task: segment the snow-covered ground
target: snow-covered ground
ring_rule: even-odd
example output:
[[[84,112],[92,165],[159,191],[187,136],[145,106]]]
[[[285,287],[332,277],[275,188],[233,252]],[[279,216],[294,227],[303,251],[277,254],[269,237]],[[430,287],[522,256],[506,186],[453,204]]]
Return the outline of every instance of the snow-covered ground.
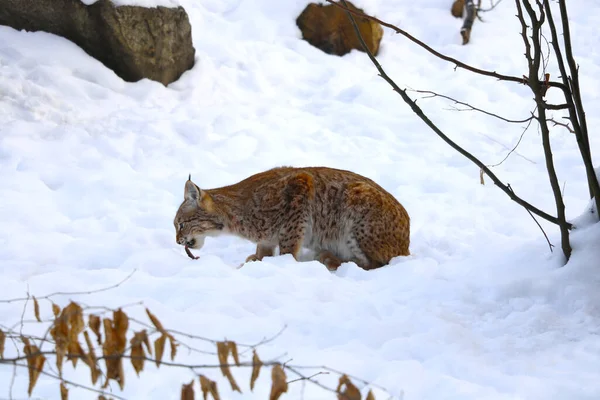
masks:
[[[479,184],[479,169],[446,145],[420,121],[376,73],[365,54],[355,51],[341,58],[329,56],[301,40],[295,21],[307,1],[179,0],[191,17],[197,65],[167,88],[153,81],[126,83],[67,40],[45,33],[27,33],[0,26],[0,300],[61,291],[88,291],[116,284],[135,270],[131,278],[115,289],[88,295],[58,296],[53,299],[63,307],[70,297],[89,305],[120,306],[144,321],[142,301],[170,328],[212,338],[254,343],[287,327],[277,339],[258,348],[262,359],[277,357],[302,365],[327,365],[380,385],[404,399],[599,399],[600,391],[600,225],[584,225],[572,235],[574,254],[564,269],[559,250],[552,253],[532,218],[489,182]],[[297,263],[288,255],[236,268],[255,247],[239,238],[210,238],[193,262],[176,243],[172,222],[189,172],[197,184],[209,188],[233,183],[249,175],[279,165],[321,165],[354,170],[376,180],[403,203],[412,217],[411,257],[394,259],[390,266],[368,273],[349,263],[333,274],[316,262]],[[433,47],[474,65],[516,76],[525,74],[525,61],[513,2],[505,1],[475,24],[471,44],[461,47],[458,31],[462,22],[449,16],[450,0],[365,0],[356,4],[386,21],[398,24]],[[439,91],[512,119],[527,118],[533,107],[526,87],[475,76],[452,68],[386,28],[379,60],[402,87]],[[509,125],[478,113],[453,111],[447,101],[425,98],[418,103],[446,133],[489,165],[500,162],[521,136],[523,125]],[[569,2],[570,18],[594,153],[598,164],[600,108],[600,4]],[[522,197],[554,215],[538,131],[529,129],[516,151],[494,171]],[[558,126],[552,130],[554,154],[570,220],[579,216],[588,206],[585,177],[573,135]],[[126,390],[114,394],[130,399],[178,399],[180,385],[193,379],[191,370],[147,367],[139,379],[128,364]],[[219,381],[223,399],[264,399],[268,395],[270,372],[264,370],[253,394],[247,388],[248,371],[234,371],[245,394],[231,394],[217,369],[204,372]],[[0,304],[1,327],[20,321],[23,303]],[[59,391],[52,378],[41,377],[32,397],[56,400]],[[26,398],[27,370],[19,370],[12,387],[13,398]],[[214,363],[217,358],[180,349],[179,362]],[[12,368],[0,366],[0,398],[9,398]],[[306,387],[306,399],[332,399],[335,395]],[[89,374],[81,367],[76,373],[65,367],[68,378],[85,382]],[[94,394],[70,387],[72,399],[97,398]],[[557,228],[542,222],[554,244],[559,245]],[[300,398],[302,383],[295,382],[286,398]],[[335,387],[336,376],[323,375],[316,378]],[[187,343],[208,351],[213,346],[189,339]],[[49,303],[41,302],[42,316],[51,317]],[[30,302],[25,319],[34,318]],[[14,354],[14,346],[7,341],[7,354]]]

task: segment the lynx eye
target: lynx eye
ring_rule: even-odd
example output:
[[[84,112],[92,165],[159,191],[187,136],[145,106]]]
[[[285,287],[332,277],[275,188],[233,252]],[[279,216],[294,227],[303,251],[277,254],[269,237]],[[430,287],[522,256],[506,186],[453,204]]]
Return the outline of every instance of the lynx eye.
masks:
[[[179,225],[179,229],[182,230],[184,227],[184,223],[180,223]]]

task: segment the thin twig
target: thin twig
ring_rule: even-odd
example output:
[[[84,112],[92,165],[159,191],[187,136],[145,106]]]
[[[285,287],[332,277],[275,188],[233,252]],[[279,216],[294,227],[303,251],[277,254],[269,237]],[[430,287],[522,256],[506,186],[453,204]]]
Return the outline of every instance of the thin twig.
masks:
[[[55,379],[65,383],[74,387],[77,387],[88,391],[93,392],[115,398],[121,400],[126,400],[125,398],[117,395],[113,393],[111,393],[101,390],[96,389],[92,387],[80,384],[73,381],[67,380],[56,375],[47,372],[42,369],[36,369],[34,366],[30,367],[26,364],[15,363],[14,365],[19,367],[30,368],[43,375],[48,376]]]
[[[134,269],[132,272],[121,281],[116,284],[98,289],[87,291],[63,292],[56,292],[43,296],[36,298],[39,300],[45,299],[49,299],[55,296],[64,296],[87,295],[102,292],[116,288],[120,286],[124,283],[131,278],[131,277],[138,269]],[[21,301],[29,301],[29,296],[24,298],[4,299],[5,300],[0,299],[0,303],[11,303]]]
[[[15,363],[13,366],[13,371],[10,383],[9,390],[9,399],[12,400],[13,398],[13,389],[16,377],[16,372],[17,366]]]
[[[327,375],[330,373],[325,371],[321,371],[306,377],[302,377],[288,381],[287,384],[289,384],[300,381],[304,381],[309,380],[317,376],[322,375]]]
[[[491,4],[489,8],[485,9],[480,8],[478,9],[478,13],[481,12],[487,12],[491,11],[499,5],[502,1],[503,0],[499,0],[495,3],[492,1],[490,2]]]
[[[506,118],[494,113],[475,107],[468,103],[457,100],[451,97],[446,95],[440,94],[436,92],[428,90],[417,90],[409,89],[407,90],[422,94],[428,94],[431,96],[426,96],[422,98],[440,97],[452,101],[457,104],[470,108],[467,110],[462,110],[458,109],[455,111],[477,111],[492,117],[497,118],[506,122],[513,123],[523,123],[531,121],[533,118],[533,116],[524,119],[518,120],[514,120]]]
[[[554,124],[554,126],[561,126],[565,128],[571,133],[575,134],[575,131],[570,127],[568,123],[564,123],[560,122],[557,121],[552,118],[547,119],[547,121]]]
[[[497,163],[492,165],[489,165],[489,167],[496,167],[500,165],[505,162],[512,153],[515,152],[522,140],[525,134],[531,125],[531,124],[533,120],[533,114],[535,111],[535,109],[533,113],[532,111],[532,116],[529,120],[526,126],[523,130],[516,144],[515,145],[500,162]]]
[[[553,248],[554,246],[550,241],[546,233],[541,225],[537,220],[533,214],[528,210],[526,210],[535,222],[539,228],[542,232],[549,246],[551,252],[553,252]],[[511,191],[513,191],[513,190],[509,183],[508,186]]]

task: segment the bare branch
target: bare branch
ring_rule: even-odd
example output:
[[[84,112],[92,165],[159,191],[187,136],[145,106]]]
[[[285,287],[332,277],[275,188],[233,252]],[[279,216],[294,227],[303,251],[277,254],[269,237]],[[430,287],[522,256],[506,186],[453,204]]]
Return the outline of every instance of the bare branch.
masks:
[[[513,152],[515,152],[521,142],[524,135],[530,127],[533,120],[533,114],[532,112],[532,116],[529,120],[528,123],[522,132],[519,138],[519,139],[515,145],[500,162],[489,166],[490,167],[496,167],[504,163]],[[510,184],[506,186],[510,188]],[[513,192],[511,188],[511,192]]]
[[[571,80],[568,76],[558,39],[558,35],[549,0],[544,0],[544,4],[548,14],[548,18],[552,39],[552,44],[555,51],[558,64],[564,86],[563,93],[568,106],[569,115],[584,164],[587,178],[590,197],[594,197],[597,210],[600,210],[600,184],[596,176],[591,156],[586,118],[580,93],[580,87],[578,73],[578,69],[573,56],[572,51],[570,30],[565,0],[560,0],[559,4],[563,29],[563,38],[567,60],[571,74]]]
[[[503,0],[498,0],[494,3],[493,1],[490,1],[491,4],[490,7],[486,8],[487,9],[480,8],[476,11],[479,13],[483,12],[487,12],[491,11],[497,7],[502,1]]]
[[[404,36],[408,39],[442,60],[455,64],[456,68],[462,68],[480,75],[491,77],[495,78],[499,80],[514,82],[521,84],[526,84],[528,79],[524,78],[505,75],[477,68],[462,62],[456,59],[440,53],[407,32],[394,25],[387,23],[376,18],[360,12],[352,10],[347,7],[345,2],[339,3],[335,2],[332,0],[325,0],[328,2],[345,10],[345,11],[362,18],[366,18],[378,23],[395,31],[395,32]],[[559,82],[549,82],[549,86],[554,87],[561,88],[565,85]]]
[[[115,398],[121,400],[126,400],[126,399],[113,393],[111,393],[101,390],[96,389],[92,387],[80,384],[76,382],[64,379],[57,375],[52,374],[47,372],[42,369],[36,370],[41,374],[55,379],[72,386],[87,390],[88,391]],[[20,367],[29,368],[28,364],[14,363],[13,365]]]
[[[542,53],[541,44],[541,35],[542,25],[545,20],[545,14],[543,6],[539,0],[537,2],[539,10],[539,19],[529,0],[515,0],[518,12],[517,16],[522,26],[522,38],[527,50],[525,55],[528,62],[529,75],[528,84],[533,94],[537,107],[537,118],[541,132],[546,167],[555,202],[558,222],[561,234],[561,246],[565,257],[568,262],[572,251],[569,236],[569,230],[572,226],[566,221],[565,206],[553,160],[552,148],[551,148],[549,128],[548,128],[544,96],[546,92],[546,86],[537,79],[540,70]],[[521,1],[529,17],[532,33],[530,43],[526,33],[527,27],[524,14],[521,5]]]
[[[551,104],[546,103],[545,107],[549,110],[557,110],[568,109],[570,105],[566,104],[561,104],[557,105]]]
[[[306,377],[301,377],[287,382],[288,384],[300,381],[303,381],[310,380],[315,377],[321,375],[327,375],[330,373],[325,371],[321,371]]]
[[[533,118],[533,116],[524,119],[518,120],[514,120],[503,117],[499,115],[473,106],[468,103],[457,100],[449,96],[437,93],[437,92],[426,90],[409,90],[421,94],[427,94],[431,95],[423,98],[436,97],[440,97],[452,101],[457,104],[470,108],[467,110],[463,110],[457,109],[457,111],[477,111],[490,116],[497,118],[506,122],[513,123],[521,123],[530,122]]]
[[[539,228],[542,232],[549,246],[550,251],[553,252],[553,248],[554,246],[550,241],[546,233],[543,228],[532,213],[528,210],[526,210],[535,222]],[[508,186],[511,191],[513,190],[509,183]]]
[[[559,219],[541,210],[524,200],[508,189],[508,187],[498,179],[496,175],[484,164],[472,154],[458,145],[447,136],[427,117],[416,103],[407,95],[406,90],[401,89],[385,72],[380,64],[370,51],[367,46],[354,19],[353,14],[348,8],[345,0],[341,0],[344,5],[351,22],[364,50],[379,72],[379,74],[402,98],[411,108],[414,113],[431,129],[443,140],[454,149],[471,161],[486,173],[499,188],[518,204],[528,209],[535,214],[548,221],[557,224],[561,224]]]
[[[554,118],[550,118],[546,121],[553,123],[553,126],[561,126],[565,128],[571,133],[575,134],[575,131],[570,127],[568,123],[565,123],[559,122],[553,119]]]
[[[138,269],[134,269],[132,272],[121,281],[116,284],[106,287],[89,291],[65,292],[56,292],[43,296],[37,297],[38,300],[45,299],[49,299],[55,296],[64,296],[87,295],[102,292],[116,288],[120,286],[124,283],[131,278],[131,277]],[[29,296],[24,298],[6,299],[4,300],[0,299],[0,303],[9,303],[21,301],[29,301]]]

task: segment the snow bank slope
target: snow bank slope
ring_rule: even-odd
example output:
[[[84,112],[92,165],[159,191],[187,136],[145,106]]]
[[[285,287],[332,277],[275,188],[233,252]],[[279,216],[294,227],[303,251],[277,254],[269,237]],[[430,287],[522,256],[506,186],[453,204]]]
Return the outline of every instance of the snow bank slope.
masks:
[[[65,296],[54,299],[63,306],[71,298],[90,304],[116,306],[143,301],[169,328],[251,344],[288,326],[280,337],[259,350],[263,358],[285,355],[297,364],[326,365],[358,375],[408,399],[594,399],[600,396],[600,370],[598,273],[600,227],[591,225],[574,234],[574,259],[561,270],[559,256],[549,254],[546,243],[530,217],[491,185],[479,185],[479,171],[431,133],[384,83],[362,53],[354,52],[342,58],[329,57],[301,40],[293,21],[307,3],[237,0],[181,1],[191,17],[198,64],[168,88],[154,82],[125,83],[70,42],[51,35],[0,28],[0,298],[22,297],[27,291],[38,296],[57,291],[91,290],[115,284],[135,270],[134,275],[117,289],[86,296]],[[252,245],[235,238],[208,239],[198,261],[190,261],[175,243],[172,219],[179,204],[188,172],[203,187],[225,185],[276,165],[323,165],[354,170],[378,181],[405,205],[412,217],[412,255],[368,274],[349,263],[332,275],[316,262],[296,263],[288,255],[234,269],[253,249]],[[472,45],[459,46],[459,21],[449,17],[447,0],[423,0],[417,3],[370,0],[360,4],[378,16],[402,26],[436,48],[474,64],[520,77],[524,64],[512,2],[503,2],[474,28]],[[386,29],[380,61],[401,86],[440,91],[514,119],[527,117],[532,106],[525,88],[474,77],[434,59]],[[477,114],[447,111],[448,103],[422,99],[421,106],[451,136],[490,165],[503,159],[523,130]],[[517,193],[545,210],[553,210],[538,134],[533,129],[525,135],[516,153],[495,170]],[[572,4],[571,17],[588,110],[599,108],[599,55],[594,43],[600,12],[599,6]],[[572,135],[557,127],[552,131],[557,165],[565,191],[569,218],[577,217],[587,204],[584,176]],[[140,379],[131,375],[121,396],[132,399],[176,399],[180,383],[192,380],[191,371],[148,367]],[[0,323],[4,329],[20,319],[23,304],[0,304]],[[57,399],[56,384],[42,376],[33,396]],[[268,373],[264,374],[254,393],[234,394],[227,398],[266,398]],[[13,387],[14,398],[24,397],[28,373],[20,370]],[[7,397],[12,370],[0,369],[0,397]],[[214,362],[213,358],[181,350],[181,362]],[[307,389],[306,399],[332,399],[332,395]],[[84,390],[70,388],[73,399],[97,398]],[[131,314],[143,319],[142,306],[126,307]],[[290,398],[299,398],[302,384],[292,384]],[[590,111],[588,125],[597,126],[600,118]],[[553,242],[558,243],[556,229],[545,224]],[[88,377],[83,371],[68,375],[74,380]],[[211,346],[190,340],[189,344],[205,350]],[[599,138],[593,134],[593,151],[598,154]],[[42,313],[49,317],[48,303],[42,303]],[[333,376],[322,376],[324,383],[334,382]]]

